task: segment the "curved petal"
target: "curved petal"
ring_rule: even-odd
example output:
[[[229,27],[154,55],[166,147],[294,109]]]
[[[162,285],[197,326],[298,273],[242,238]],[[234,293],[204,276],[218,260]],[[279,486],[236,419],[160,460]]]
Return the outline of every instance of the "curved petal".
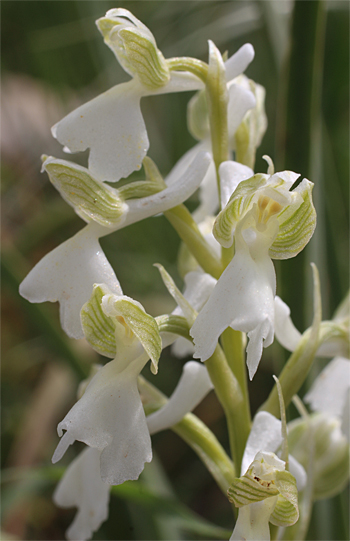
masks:
[[[74,540],[78,539],[83,540],[91,539],[93,534],[108,517],[108,508],[110,493],[110,489],[109,485],[103,482],[100,475],[100,453],[97,449],[87,448],[69,465],[59,483],[54,493],[53,498],[54,502],[59,506],[65,508],[77,506],[78,510],[72,523],[66,533],[67,539]]]
[[[58,426],[58,432],[60,436],[66,430],[57,447],[52,459],[54,463],[60,460],[69,445],[78,440],[101,451],[101,479],[109,484],[118,485],[127,480],[137,479],[144,467],[144,462],[150,462],[152,458],[151,442],[141,401],[137,387],[137,377],[148,357],[142,356],[133,362],[121,373],[118,361],[111,361],[102,368],[91,381],[82,397],[74,406]]]
[[[255,415],[252,427],[247,442],[242,460],[241,475],[244,475],[258,452],[276,452],[282,442],[281,421],[269,413],[262,410]]]
[[[66,146],[72,152],[76,152],[90,149],[89,160],[89,169],[93,177],[98,180],[115,182],[130,175],[134,171],[141,168],[142,161],[146,154],[149,146],[148,138],[140,107],[140,98],[144,95],[143,88],[136,79],[132,80],[114,87],[73,111],[55,125],[52,129],[52,134],[61,144]]]
[[[350,388],[350,360],[341,357],[337,357],[330,362],[319,375],[314,382],[308,393],[304,396],[304,401],[311,405],[312,410],[325,413],[336,416],[341,418],[343,414],[348,392]]]
[[[39,261],[22,282],[19,289],[20,294],[29,301],[37,303],[47,301],[60,303],[60,317],[62,328],[69,336],[77,339],[84,337],[80,321],[80,311],[85,302],[89,300],[94,282],[104,282],[114,294],[121,295],[122,291],[113,269],[106,258],[101,248],[93,227],[87,226],[73,237],[63,243]]]
[[[286,303],[284,303],[280,297],[276,296],[274,301],[275,315],[275,335],[279,343],[286,349],[290,351],[294,351],[299,343],[301,337],[301,333],[297,330],[292,321],[290,315],[290,309]]]
[[[254,176],[254,171],[247,166],[234,161],[225,161],[227,162],[222,162],[219,168],[220,181],[221,193],[221,205],[223,209],[226,206],[231,196],[236,189],[238,185],[241,181],[246,180]]]
[[[245,70],[254,58],[255,54],[252,44],[246,43],[233,55],[225,62],[226,76],[227,82],[233,79],[245,71]]]
[[[185,415],[193,410],[203,399],[213,387],[205,366],[195,361],[190,361],[184,365],[183,372],[175,389],[165,406],[147,417],[147,423],[149,431],[151,435],[168,428],[180,422]]]

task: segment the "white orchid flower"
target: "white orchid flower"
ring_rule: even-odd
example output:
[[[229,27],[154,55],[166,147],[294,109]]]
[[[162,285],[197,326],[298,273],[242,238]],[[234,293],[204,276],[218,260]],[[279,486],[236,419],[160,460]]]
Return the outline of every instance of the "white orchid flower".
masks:
[[[349,356],[349,305],[350,295],[348,294],[334,315],[332,320],[321,322],[319,345],[315,356],[322,357]],[[290,316],[290,308],[280,297],[275,296],[275,317],[276,321],[275,330],[275,335],[277,339],[283,347],[290,351],[294,351],[297,347],[302,335],[296,328]]]
[[[293,191],[289,190],[299,175],[288,170],[274,174],[272,163],[268,169],[272,174],[265,175],[261,174],[247,177],[250,169],[234,162],[224,162],[220,167],[220,176],[229,184],[228,176],[233,186],[237,186],[223,210],[219,214],[215,222],[213,232],[216,239],[225,247],[234,246],[235,255],[219,279],[209,299],[199,314],[190,332],[195,344],[195,357],[205,361],[213,354],[219,337],[229,325],[234,329],[248,333],[247,362],[250,379],[254,376],[262,354],[262,348],[271,345],[274,335],[274,300],[276,288],[275,272],[271,258],[282,259],[293,257],[302,250],[312,236],[315,226],[315,211],[311,200],[312,183],[305,179]],[[238,180],[241,171],[244,180]]]
[[[301,408],[302,417],[293,421],[288,424],[289,436],[288,435],[289,446],[294,455],[310,474],[311,489],[310,496],[313,500],[328,498],[340,493],[345,487],[349,481],[350,435],[349,417],[350,403],[350,359],[339,357],[331,360],[315,380],[304,399],[312,411],[310,415],[305,414]],[[298,401],[294,402],[298,407]]]
[[[230,541],[240,541],[244,538],[248,541],[266,541],[270,540],[269,522],[279,525],[291,525],[298,519],[297,490],[303,490],[306,483],[306,474],[304,468],[293,457],[289,456],[290,473],[286,471],[286,464],[276,454],[282,443],[282,423],[268,412],[262,411],[255,416],[250,434],[248,438],[241,465],[241,477],[235,481],[228,491],[229,498],[239,509],[238,518]]]
[[[95,180],[87,169],[62,160],[47,158],[43,165],[50,175],[50,179],[75,209],[79,215],[89,222],[86,227],[48,254],[33,268],[20,285],[20,294],[31,302],[58,301],[60,305],[61,326],[69,336],[75,338],[83,338],[83,333],[80,321],[80,311],[84,303],[88,301],[94,283],[103,281],[114,294],[121,294],[119,283],[112,268],[101,249],[98,239],[131,224],[169,209],[183,202],[197,189],[208,167],[210,159],[206,154],[199,154],[176,183],[155,194],[137,199],[122,201],[117,191]]]
[[[55,491],[53,497],[55,504],[62,508],[77,507],[78,510],[72,523],[66,532],[66,538],[70,540],[78,540],[84,541],[91,538],[94,532],[98,530],[101,525],[108,517],[108,509],[110,494],[110,486],[101,479],[100,472],[100,458],[101,452],[97,449],[90,447],[83,450],[74,461],[68,466]]]
[[[108,507],[110,491],[110,485],[101,479],[100,468],[101,452],[98,448],[88,447],[69,465],[55,491],[53,497],[55,503],[61,507],[77,507],[78,511],[66,534],[67,539],[75,539],[86,540],[91,538],[93,534],[108,517]],[[192,411],[213,387],[204,364],[193,361],[184,364],[183,373],[172,395],[164,406],[146,418],[149,434],[153,434],[171,427],[181,421],[186,414]],[[108,385],[108,390],[113,389],[113,393],[118,392],[118,387],[114,385]],[[114,404],[112,399],[108,405],[112,416]],[[97,398],[105,403],[104,392]],[[102,370],[102,367],[98,367],[98,371]]]
[[[143,24],[127,10],[122,8],[109,10],[97,23],[106,43],[114,53],[122,67],[133,77],[130,81],[116,86],[70,113],[53,127],[52,133],[71,153],[90,149],[89,160],[89,168],[93,176],[98,180],[114,182],[126,177],[140,167],[149,147],[149,141],[140,106],[140,98],[152,95],[200,89],[204,87],[203,83],[190,73],[171,70],[167,61],[157,47],[154,37],[147,27]],[[228,77],[237,76],[243,71],[252,59],[252,46],[248,44],[244,46],[226,62]]]
[[[340,422],[342,431],[350,442],[349,410],[350,386],[350,360],[342,357],[337,357],[330,361],[315,380],[309,391],[304,397],[304,401],[309,404],[312,410],[316,412],[320,412],[338,418]]]
[[[150,462],[152,455],[150,437],[137,386],[137,377],[148,360],[152,359],[152,370],[155,374],[162,346],[156,321],[144,311],[143,307],[136,301],[125,296],[112,294],[106,285],[96,285],[89,302],[84,305],[81,312],[82,324],[86,338],[96,351],[114,359],[102,367],[89,383],[83,395],[58,426],[58,433],[62,437],[53,456],[53,462],[60,460],[68,447],[76,440],[101,451],[101,479],[109,484],[120,484],[129,479],[137,479],[143,468],[145,462]]]

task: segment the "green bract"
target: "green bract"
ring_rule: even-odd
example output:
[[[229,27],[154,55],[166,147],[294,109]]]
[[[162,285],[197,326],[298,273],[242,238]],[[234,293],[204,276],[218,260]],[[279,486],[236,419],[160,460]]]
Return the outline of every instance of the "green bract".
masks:
[[[143,161],[143,165],[146,176],[146,180],[132,182],[123,186],[119,190],[120,196],[126,200],[145,197],[159,192],[167,187],[157,167],[151,158],[146,156]]]
[[[47,172],[51,182],[60,193],[65,200],[73,207],[78,215],[87,222],[94,221],[105,227],[109,227],[122,223],[126,216],[127,207],[119,191],[93,178],[88,169],[67,161],[44,156],[43,161],[42,169]]]
[[[152,361],[152,372],[156,374],[158,361],[161,353],[162,345],[157,323],[153,317],[147,314],[141,304],[129,297],[112,294],[104,284],[95,284],[90,301],[83,306],[81,313],[81,321],[86,338],[96,351],[109,357],[115,357],[120,343],[126,346],[130,346],[136,341],[140,342]]]
[[[125,70],[133,76],[136,75],[142,84],[148,88],[153,89],[159,88],[165,85],[170,79],[170,73],[165,59],[157,47],[154,37],[147,27],[143,24],[127,10],[121,8],[111,10],[106,13],[106,17],[102,17],[97,21],[97,25],[103,36],[106,44],[110,47]]]

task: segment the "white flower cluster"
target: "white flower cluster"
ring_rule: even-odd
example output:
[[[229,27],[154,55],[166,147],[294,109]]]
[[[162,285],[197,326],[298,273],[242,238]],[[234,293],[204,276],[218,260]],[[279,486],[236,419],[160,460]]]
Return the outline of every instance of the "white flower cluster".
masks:
[[[43,258],[21,283],[20,294],[31,302],[59,301],[62,327],[71,338],[85,338],[97,352],[111,359],[85,383],[83,394],[58,426],[60,439],[52,460],[57,463],[76,439],[88,446],[70,465],[54,494],[55,503],[63,507],[77,506],[78,512],[67,534],[68,539],[89,539],[108,516],[109,486],[138,478],[146,462],[152,461],[151,434],[177,425],[214,386],[204,363],[215,356],[221,334],[228,328],[248,334],[247,365],[251,380],[258,367],[263,349],[272,343],[275,335],[283,346],[297,354],[304,339],[292,324],[287,306],[276,295],[276,277],[272,260],[294,257],[305,247],[313,233],[316,221],[311,195],[312,183],[305,179],[292,190],[299,175],[290,171],[275,172],[273,163],[267,156],[268,174],[254,174],[255,154],[265,131],[264,89],[242,74],[254,57],[253,47],[247,43],[225,62],[213,43],[209,41],[209,64],[188,58],[164,59],[150,30],[125,9],[112,9],[96,23],[104,39],[131,80],[116,86],[70,113],[53,127],[52,133],[69,153],[89,149],[88,169],[61,159],[43,156],[43,168],[58,191],[88,225]],[[205,261],[184,250],[185,290],[182,296],[164,269],[160,269],[165,284],[179,306],[169,317],[187,327],[187,340],[171,326],[164,328],[136,301],[124,295],[117,278],[100,245],[99,238],[151,216],[171,210],[186,201],[199,187],[200,203],[191,220],[192,231],[222,269],[215,278],[205,271]],[[307,458],[295,436],[291,456],[280,454],[286,439],[282,422],[265,410],[255,415],[245,447],[239,477],[229,487],[229,497],[240,510],[232,539],[270,539],[269,522],[284,527],[298,521],[297,493],[307,485]],[[183,156],[164,180],[147,155],[149,143],[140,105],[141,98],[152,95],[197,90],[189,103],[188,116],[189,130],[200,141]],[[337,439],[345,454],[349,445],[344,443],[349,386],[349,360],[338,358],[304,398],[313,411],[336,418]],[[176,356],[192,355],[203,363],[191,360],[184,365],[183,374],[171,398],[146,418],[138,386],[138,376],[149,359],[155,375],[162,349],[172,343]],[[340,329],[347,326],[343,312],[331,322],[326,322],[313,350],[328,356],[347,355],[346,340]],[[213,87],[218,88],[217,102],[225,103],[225,113],[221,120],[226,159],[218,160],[217,127],[213,118]],[[147,179],[114,189],[108,183],[128,176],[143,165]],[[342,378],[341,392],[333,393],[338,378]],[[313,422],[304,418],[303,430],[307,432]],[[224,266],[221,254],[231,255]]]

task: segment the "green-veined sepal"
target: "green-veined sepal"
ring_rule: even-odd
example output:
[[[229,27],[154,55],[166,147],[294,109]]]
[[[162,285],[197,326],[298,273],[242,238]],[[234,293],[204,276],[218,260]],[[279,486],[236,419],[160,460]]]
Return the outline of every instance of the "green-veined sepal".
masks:
[[[152,34],[145,25],[144,25],[126,9],[119,8],[108,11],[105,17],[100,18],[96,23],[104,38],[105,43],[110,47],[125,70],[132,75],[136,75],[144,86],[150,89],[156,89],[165,85],[170,80],[170,73],[165,59],[157,47],[155,40]]]
[[[262,174],[257,174],[246,180],[241,181],[233,193],[224,209],[220,212],[215,221],[213,229],[213,233],[215,238],[223,247],[228,248],[232,245],[235,229],[238,222],[246,213],[249,209],[258,190],[266,185],[267,180],[270,176]]]
[[[305,179],[291,193],[299,194],[302,198],[301,205],[298,197],[295,202],[285,207],[277,216],[279,223],[279,232],[269,251],[270,257],[274,259],[287,259],[295,256],[304,248],[311,238],[316,226],[316,213],[312,199],[312,195],[313,183]]]
[[[298,494],[295,477],[290,472],[286,471],[276,471],[275,485],[279,492],[276,505],[270,517],[270,522],[275,525],[283,527],[292,526],[299,518],[298,498]]]
[[[249,474],[246,474],[241,477],[235,479],[228,490],[229,501],[234,504],[237,508],[257,502],[261,501],[269,497],[276,496],[280,493],[273,483],[268,486],[261,485],[259,481]]]
[[[175,334],[191,341],[193,341],[189,334],[190,326],[185,317],[177,315],[171,315],[166,314],[164,315],[158,316],[155,318],[158,325],[159,332],[165,332]]]
[[[126,296],[119,296],[109,293],[102,298],[102,308],[105,314],[123,326],[125,330],[124,335],[124,339],[128,340],[132,340],[134,335],[140,342],[152,361],[152,365],[151,369],[153,373],[157,372],[158,361],[162,350],[162,344],[156,320],[153,317],[146,313],[142,305],[138,302]]]
[[[81,315],[81,321],[85,337],[92,347],[100,354],[113,359],[116,355],[115,321],[104,313],[102,306],[102,299],[106,294],[110,294],[109,288],[103,284],[94,284],[93,291],[90,300],[82,306]]]
[[[43,156],[43,162],[42,169],[47,172],[51,182],[60,193],[63,198],[74,208],[76,213],[84,220],[88,222],[94,221],[105,227],[111,227],[121,223],[126,219],[127,207],[119,191],[102,182],[98,181],[92,177],[88,169],[67,161]]]

